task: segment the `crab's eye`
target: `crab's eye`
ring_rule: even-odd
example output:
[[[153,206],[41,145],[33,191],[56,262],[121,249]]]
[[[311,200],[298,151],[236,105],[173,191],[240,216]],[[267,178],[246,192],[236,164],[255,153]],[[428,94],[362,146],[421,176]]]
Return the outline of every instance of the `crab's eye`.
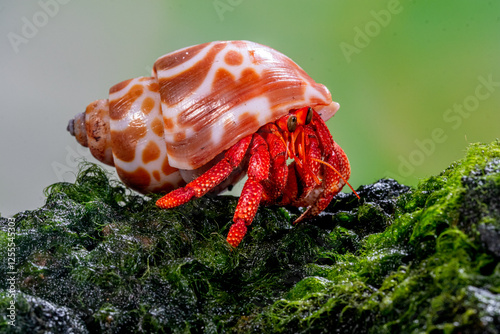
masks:
[[[306,125],[310,123],[312,120],[313,114],[313,110],[310,106],[308,109],[306,118],[305,123]]]
[[[287,124],[287,128],[289,132],[294,132],[297,126],[297,120],[296,116],[290,116],[288,119]]]

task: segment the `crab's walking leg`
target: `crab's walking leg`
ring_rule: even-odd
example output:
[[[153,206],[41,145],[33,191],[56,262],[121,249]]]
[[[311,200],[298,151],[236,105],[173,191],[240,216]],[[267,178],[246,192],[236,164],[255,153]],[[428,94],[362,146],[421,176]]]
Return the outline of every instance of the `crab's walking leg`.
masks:
[[[326,166],[322,166],[324,169],[323,192],[315,202],[307,208],[305,212],[300,217],[295,220],[294,225],[304,220],[317,215],[323,211],[329,204],[335,195],[337,195],[342,189],[345,184],[344,180],[334,171],[330,168]],[[334,152],[326,162],[339,171],[345,178],[346,170],[350,170],[346,155],[340,147],[334,142]]]
[[[250,157],[247,175],[248,178],[242,190],[233,219],[234,223],[230,228],[227,238],[228,243],[233,247],[237,247],[245,235],[247,230],[246,226],[251,224],[257,211],[260,202],[262,197],[263,191],[262,181],[267,180],[269,176],[270,157],[267,144],[259,134],[254,134],[250,150]]]
[[[303,162],[304,167],[297,166],[297,172],[299,173],[302,184],[302,190],[301,197],[293,205],[300,206],[305,206],[300,202],[305,199],[309,194],[317,185],[315,176],[317,176],[321,166],[315,159],[321,159],[322,155],[317,136],[310,127],[304,127],[303,131],[303,135],[305,139],[305,146],[302,150],[301,157],[300,157]]]
[[[283,195],[287,182],[288,175],[287,156],[287,148],[283,140],[275,134],[279,131],[274,124],[267,124],[259,133],[263,138],[267,144],[270,157],[269,179],[263,181],[262,184],[264,188],[261,202],[266,205],[275,203],[278,198]]]
[[[298,187],[298,183],[296,173],[296,166],[295,162],[292,162],[288,167],[288,173],[286,187],[284,190],[283,195],[282,202],[281,200],[280,205],[285,205],[283,206],[289,205],[295,201],[297,199],[299,191]]]
[[[314,116],[314,124],[317,136],[325,156],[324,161],[337,170],[342,176],[341,177],[332,169],[327,166],[322,166],[324,171],[323,188],[323,192],[316,202],[309,206],[306,210],[294,223],[295,224],[303,220],[316,215],[323,211],[329,204],[335,195],[342,189],[345,184],[344,180],[348,180],[350,176],[350,165],[346,155],[340,146],[336,144],[322,119],[316,114]]]
[[[201,197],[228,177],[233,170],[235,168],[240,164],[247,150],[252,139],[251,135],[242,139],[236,144],[231,147],[225,154],[224,158],[199,177],[182,188],[179,188],[169,193],[163,197],[157,200],[156,205],[162,209],[172,208],[186,203],[194,197]]]

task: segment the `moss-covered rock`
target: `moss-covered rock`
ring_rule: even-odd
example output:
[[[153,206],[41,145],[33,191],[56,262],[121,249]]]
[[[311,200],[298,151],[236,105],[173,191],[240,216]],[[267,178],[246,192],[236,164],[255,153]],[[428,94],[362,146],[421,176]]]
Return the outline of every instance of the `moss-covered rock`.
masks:
[[[203,197],[171,211],[155,208],[154,201],[131,193],[118,182],[110,181],[104,171],[95,165],[85,163],[74,184],[58,182],[46,190],[47,202],[41,209],[18,213],[13,221],[1,217],[0,248],[4,260],[0,264],[0,275],[7,278],[0,281],[0,331],[18,333],[50,331],[56,333],[198,332],[369,333],[429,332],[436,333],[500,333],[500,145],[498,141],[488,145],[472,145],[464,159],[453,164],[439,175],[423,180],[414,190],[388,179],[358,188],[361,200],[350,194],[339,194],[323,214],[295,228],[290,223],[301,213],[297,210],[274,207],[260,208],[248,234],[238,248],[232,250],[225,240],[238,199],[229,196]]]

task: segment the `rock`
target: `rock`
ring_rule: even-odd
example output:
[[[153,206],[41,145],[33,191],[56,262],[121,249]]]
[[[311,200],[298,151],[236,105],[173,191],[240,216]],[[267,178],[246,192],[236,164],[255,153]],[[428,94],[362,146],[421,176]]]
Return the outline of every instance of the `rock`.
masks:
[[[161,210],[155,207],[154,200],[132,193],[94,164],[84,164],[75,183],[57,183],[46,189],[47,201],[42,208],[15,214],[15,239],[10,239],[7,218],[0,218],[0,251],[15,262],[1,261],[0,266],[2,277],[16,276],[14,281],[0,280],[0,332],[139,332],[251,332],[316,333],[347,332],[366,333],[428,332],[500,333],[500,247],[500,142],[488,145],[472,144],[465,158],[453,164],[440,174],[423,180],[414,189],[386,179],[358,188],[361,200],[350,194],[339,194],[323,214],[296,227],[290,224],[301,211],[276,207],[260,208],[248,233],[238,248],[232,250],[225,240],[237,201],[232,196],[204,197],[172,210]],[[14,305],[16,328],[9,325],[9,305]]]

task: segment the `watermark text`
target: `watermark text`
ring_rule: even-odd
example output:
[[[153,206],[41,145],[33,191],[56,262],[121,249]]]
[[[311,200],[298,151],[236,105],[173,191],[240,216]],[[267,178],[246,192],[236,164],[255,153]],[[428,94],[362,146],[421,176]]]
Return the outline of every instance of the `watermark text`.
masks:
[[[15,219],[13,218],[8,218],[7,235],[7,266],[8,270],[5,278],[7,282],[7,298],[10,299],[9,303],[7,307],[7,313],[8,323],[11,327],[16,325],[16,310],[15,299],[17,291],[17,280],[16,257],[16,249],[15,236],[16,238]]]
[[[25,16],[21,17],[21,25],[19,33],[11,31],[6,35],[13,50],[17,54],[20,50],[20,46],[29,43],[29,41],[36,37],[41,29],[47,25],[51,18],[54,18],[59,13],[60,5],[68,4],[70,0],[40,0],[38,3],[40,10],[37,11],[29,17]]]
[[[423,165],[426,160],[436,151],[437,146],[446,142],[448,138],[449,129],[456,130],[463,124],[464,120],[470,117],[479,108],[481,101],[487,100],[500,86],[500,81],[494,81],[491,73],[486,77],[481,75],[476,78],[478,82],[473,93],[465,97],[460,103],[456,103],[451,107],[445,110],[442,115],[443,121],[450,127],[435,127],[426,138],[418,138],[414,140],[414,148],[408,155],[398,155],[399,163],[397,173],[386,172],[386,176],[399,180],[409,177],[414,173],[417,167]]]
[[[377,37],[381,33],[382,29],[389,25],[393,16],[402,12],[403,8],[399,1],[400,0],[389,0],[386,9],[382,9],[378,11],[372,10],[370,13],[373,19],[366,23],[362,29],[358,26],[354,27],[355,36],[352,43],[342,42],[339,45],[342,52],[348,63],[350,63],[354,54],[358,54],[370,44],[373,38]]]
[[[244,1],[242,0],[214,0],[213,3],[214,8],[221,22],[222,21],[224,20],[224,14],[227,12],[231,12],[239,5]]]

